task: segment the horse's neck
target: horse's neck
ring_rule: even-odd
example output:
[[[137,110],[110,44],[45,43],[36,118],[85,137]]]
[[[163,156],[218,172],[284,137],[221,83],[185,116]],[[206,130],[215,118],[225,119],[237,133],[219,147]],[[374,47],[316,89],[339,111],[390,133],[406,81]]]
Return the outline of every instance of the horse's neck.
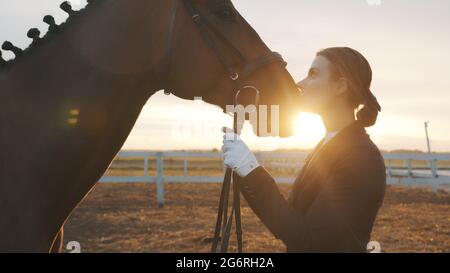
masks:
[[[97,69],[110,73],[120,75],[136,76],[144,80],[150,78],[153,84],[155,79],[151,78],[160,72],[158,69],[165,46],[164,32],[169,9],[165,8],[164,0],[151,1],[143,0],[128,1],[124,0],[116,0],[114,1],[104,1],[96,6],[92,7],[93,11],[82,21],[67,32],[66,38],[70,44],[75,46],[81,58]]]
[[[2,127],[0,137],[0,211],[3,219],[0,223],[0,234],[8,234],[9,238],[0,238],[0,249],[30,246],[36,232],[46,242],[46,236],[53,236],[68,214],[88,192],[105,171],[114,156],[124,143],[146,101],[160,86],[150,74],[156,72],[160,54],[159,49],[163,47],[164,36],[156,25],[152,28],[151,16],[158,13],[158,1],[137,0],[133,1],[117,0],[94,4],[91,11],[79,17],[49,40],[22,57],[1,80],[0,123]],[[19,231],[22,239],[10,234]],[[159,10],[159,17],[166,11]]]

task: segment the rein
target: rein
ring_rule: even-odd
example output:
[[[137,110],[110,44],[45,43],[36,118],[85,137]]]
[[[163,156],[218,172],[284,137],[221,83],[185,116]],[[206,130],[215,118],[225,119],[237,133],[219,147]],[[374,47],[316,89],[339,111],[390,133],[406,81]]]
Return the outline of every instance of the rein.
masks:
[[[276,52],[269,52],[249,62],[242,52],[210,22],[203,16],[199,12],[195,7],[192,0],[174,0],[175,2],[170,19],[166,42],[167,44],[166,51],[162,63],[162,69],[163,81],[165,84],[165,94],[170,94],[170,73],[174,48],[174,35],[180,1],[190,16],[205,43],[215,55],[228,75],[229,79],[234,82],[235,88],[234,106],[239,105],[239,97],[245,91],[255,92],[255,106],[259,107],[260,92],[258,88],[252,85],[246,85],[242,83],[258,70],[273,63],[279,62],[287,65],[280,54]],[[231,235],[232,222],[234,217],[236,222],[237,248],[239,253],[243,252],[240,199],[239,177],[231,168],[227,168],[224,178],[220,198],[214,235],[212,242],[211,252],[216,254],[220,240],[221,244],[220,252],[225,253],[228,251],[229,240]],[[227,60],[219,49],[214,39],[210,36],[210,31],[236,55],[244,65],[239,73]],[[241,128],[237,128],[243,124],[238,124],[238,114],[235,110],[233,114],[234,118],[233,125],[234,133],[239,133]],[[233,192],[233,202],[230,214],[228,218],[228,208],[229,194],[232,186]]]

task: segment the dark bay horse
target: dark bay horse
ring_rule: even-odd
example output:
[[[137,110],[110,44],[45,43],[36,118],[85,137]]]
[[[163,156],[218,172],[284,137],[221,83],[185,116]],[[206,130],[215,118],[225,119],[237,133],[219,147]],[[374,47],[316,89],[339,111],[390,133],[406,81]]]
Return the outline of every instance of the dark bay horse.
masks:
[[[159,90],[167,89],[180,98],[191,99],[199,95],[207,102],[225,109],[226,105],[233,105],[236,86],[221,61],[225,61],[239,72],[245,69],[242,57],[250,61],[272,53],[252,28],[236,10],[229,0],[196,0],[191,3],[211,26],[200,31],[195,17],[182,6],[187,1],[175,0],[92,0],[82,11],[74,11],[67,2],[61,6],[70,16],[67,22],[58,27],[51,16],[44,17],[50,31],[42,38],[37,30],[32,30],[27,34],[34,42],[25,52],[6,42],[2,49],[14,51],[16,59],[6,62],[0,58],[0,252],[47,252],[60,246],[62,227],[72,211],[94,187],[124,143],[147,100]],[[294,116],[298,91],[293,80],[281,62],[268,62],[243,79],[243,83],[258,87],[261,92],[260,105],[280,105],[281,136],[290,136],[289,127]],[[202,35],[205,30],[222,56],[221,60]],[[236,49],[243,55],[237,57]]]

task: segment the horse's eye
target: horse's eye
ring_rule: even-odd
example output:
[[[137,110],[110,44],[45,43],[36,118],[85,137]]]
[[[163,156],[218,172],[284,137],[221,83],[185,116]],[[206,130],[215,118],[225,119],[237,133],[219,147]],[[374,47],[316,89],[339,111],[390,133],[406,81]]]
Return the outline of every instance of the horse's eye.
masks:
[[[215,13],[219,18],[227,20],[231,20],[235,19],[235,12],[231,7],[227,6],[223,6],[219,8],[215,11]]]

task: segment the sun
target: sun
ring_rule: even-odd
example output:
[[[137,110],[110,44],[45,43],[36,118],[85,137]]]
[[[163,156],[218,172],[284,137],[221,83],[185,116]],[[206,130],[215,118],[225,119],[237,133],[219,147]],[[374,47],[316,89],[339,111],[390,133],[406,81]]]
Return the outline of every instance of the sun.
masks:
[[[306,113],[301,113],[294,119],[295,133],[295,137],[294,135],[295,140],[299,142],[303,146],[314,146],[322,139],[326,132],[321,119],[318,115]]]

